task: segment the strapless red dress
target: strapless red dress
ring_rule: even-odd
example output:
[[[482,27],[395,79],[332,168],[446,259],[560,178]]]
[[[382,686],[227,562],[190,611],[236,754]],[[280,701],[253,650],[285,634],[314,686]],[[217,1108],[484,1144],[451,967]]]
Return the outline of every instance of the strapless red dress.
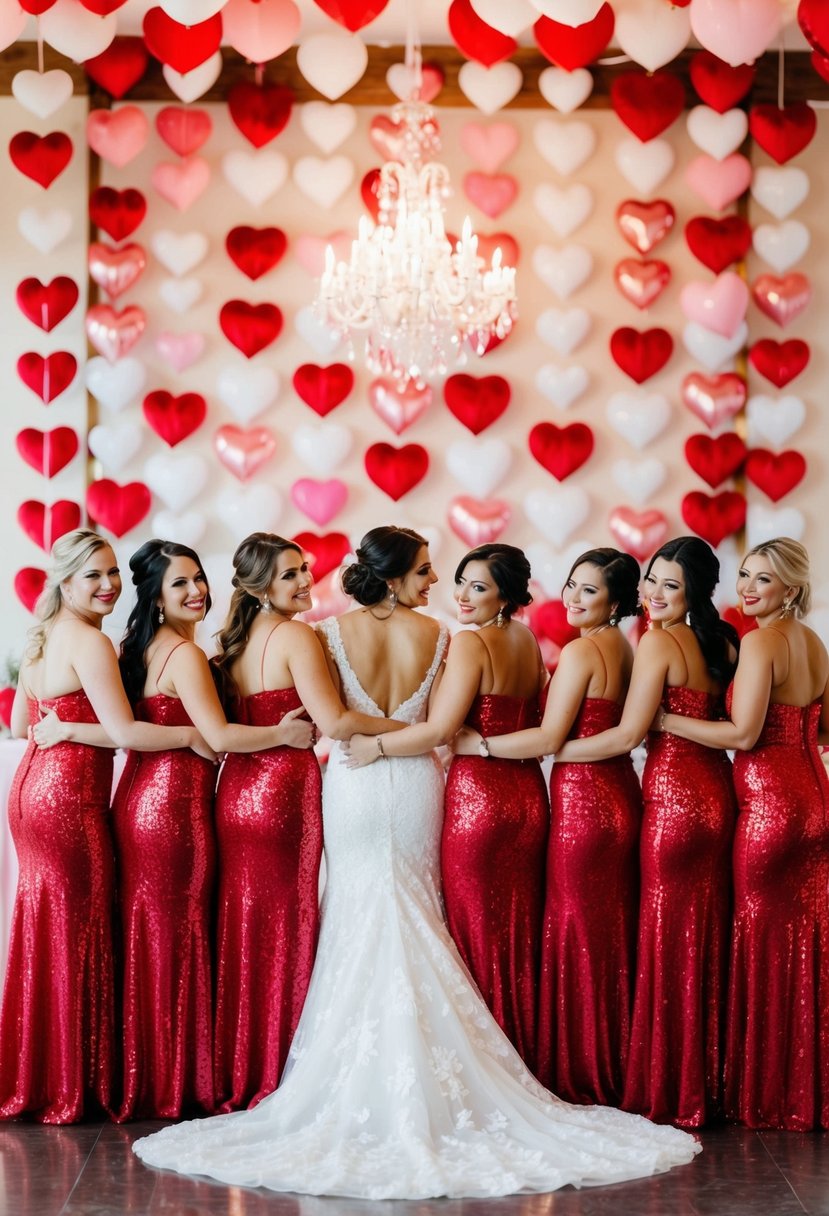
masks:
[[[555,763],[550,777],[551,829],[547,861],[547,885],[543,929],[539,994],[538,1075],[543,1084],[568,1102],[613,1105],[621,1100],[632,1003],[639,886],[638,844],[642,811],[641,789],[629,754],[593,763]],[[623,706],[616,702],[598,698],[585,698],[569,737],[579,738],[598,734],[618,724]]]
[[[465,756],[452,759],[447,781],[441,847],[442,884],[449,930],[489,1009],[530,1068],[535,1069],[537,985],[544,892],[545,857],[549,830],[549,805],[545,781],[538,760],[510,760]],[[485,736],[504,734],[539,725],[539,700],[492,694],[476,696],[466,723]]]
[[[217,1098],[222,1112],[253,1105],[277,1087],[305,998],[315,958],[319,919],[319,872],[322,849],[321,776],[318,761],[312,750],[281,747],[249,754],[228,754],[217,789],[216,816],[219,862],[215,1076]],[[237,717],[248,725],[277,725],[285,713],[302,706],[295,688],[256,693],[240,700]]]
[[[215,843],[212,814],[216,766],[188,749],[154,752],[130,752],[114,800],[113,811],[123,943],[124,1094],[118,1118],[176,1118],[193,1109],[214,1109],[212,1066],[212,981],[211,948],[215,869]],[[158,693],[137,703],[136,717],[165,726],[193,725],[179,699]]]
[[[110,1106],[114,1052],[113,903],[114,881],[113,849],[109,821],[113,757],[112,750],[65,742],[43,751],[30,742],[13,778],[8,805],[8,818],[18,857],[19,872],[0,1025],[0,1119],[29,1113],[42,1123],[71,1123]],[[53,709],[65,721],[94,723],[98,721],[86,694],[81,690],[40,702],[44,709]],[[38,702],[29,700],[30,723],[39,720]]]
[[[648,739],[648,754],[643,776],[644,809],[640,849],[641,894],[634,1006],[623,1102],[624,1107],[659,1121],[697,1128],[721,1112],[721,1086],[727,968],[731,917],[731,850],[737,809],[727,753],[665,733],[652,733]],[[666,712],[710,720],[720,713],[721,697],[686,688],[667,688],[662,701]]]
[[[752,750],[735,754],[734,778],[739,808],[734,849],[735,915],[728,1008],[725,1081],[726,1114],[754,1128],[773,1127],[800,1131],[829,1127],[829,781],[816,744],[820,704],[803,707],[771,703],[760,737]]]

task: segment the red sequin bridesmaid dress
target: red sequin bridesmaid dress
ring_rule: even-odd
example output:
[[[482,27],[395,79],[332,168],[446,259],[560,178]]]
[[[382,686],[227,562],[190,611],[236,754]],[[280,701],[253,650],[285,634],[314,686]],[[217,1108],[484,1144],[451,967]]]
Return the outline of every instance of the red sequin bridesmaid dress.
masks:
[[[535,1067],[537,984],[544,891],[545,856],[549,831],[549,805],[545,781],[538,761],[455,756],[447,778],[441,848],[441,873],[448,928],[490,1011],[533,1072]],[[476,696],[466,722],[486,738],[539,725],[539,699],[490,694]]]
[[[735,918],[729,991],[725,1081],[726,1114],[756,1128],[771,1127],[802,1131],[829,1127],[829,782],[816,744],[820,704],[803,707],[771,703],[761,735],[752,750],[735,754],[734,778],[739,810],[734,848]]]
[[[119,1118],[176,1118],[193,1109],[214,1109],[212,1066],[212,981],[211,948],[215,868],[215,838],[212,818],[215,766],[189,749],[154,752],[130,752],[116,793],[113,810],[123,942],[124,1093]],[[179,699],[158,693],[137,703],[136,717],[165,726],[193,725]]]
[[[65,742],[43,751],[30,742],[13,780],[8,803],[9,822],[18,857],[19,873],[0,1026],[0,1118],[11,1118],[27,1112],[43,1123],[70,1123],[110,1106],[113,1063],[113,851],[109,823],[113,755],[112,750]],[[97,719],[85,692],[80,691],[40,701],[42,709],[53,709],[65,721],[95,723]],[[39,720],[38,702],[29,700],[30,722]]]
[[[554,763],[550,785],[551,829],[547,862],[547,887],[543,926],[539,991],[538,1076],[544,1085],[569,1102],[614,1105],[621,1101],[624,1065],[630,1029],[639,887],[638,843],[642,811],[641,789],[629,754],[593,763]],[[603,698],[585,698],[569,737],[578,738],[598,734],[619,724],[622,705]]]
[[[731,855],[736,807],[730,764],[726,753],[665,733],[651,733],[642,784],[644,807],[640,849],[641,892],[634,1007],[622,1106],[658,1121],[698,1128],[721,1112],[721,1085],[727,967],[731,916]],[[722,698],[698,690],[667,687],[662,700],[665,712],[709,720],[717,716]]]
[[[277,1087],[305,999],[315,957],[319,923],[318,888],[322,848],[321,773],[314,751],[284,747],[248,754],[229,754],[217,790],[216,815],[219,861],[215,1075],[217,1099],[223,1112],[253,1105]],[[252,693],[240,701],[239,720],[254,726],[276,725],[286,713],[302,706],[295,688]]]

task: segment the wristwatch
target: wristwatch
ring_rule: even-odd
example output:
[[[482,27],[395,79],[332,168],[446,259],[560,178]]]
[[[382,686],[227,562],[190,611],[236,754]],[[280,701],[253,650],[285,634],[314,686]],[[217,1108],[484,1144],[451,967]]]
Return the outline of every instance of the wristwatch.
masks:
[[[488,740],[482,736],[479,741],[478,746],[479,755],[483,758],[490,758],[491,753],[489,747]]]

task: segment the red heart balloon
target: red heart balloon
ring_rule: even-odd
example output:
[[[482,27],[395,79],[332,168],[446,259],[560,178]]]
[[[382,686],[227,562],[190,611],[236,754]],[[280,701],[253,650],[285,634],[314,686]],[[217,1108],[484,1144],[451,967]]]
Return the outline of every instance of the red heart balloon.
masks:
[[[287,237],[281,229],[274,227],[267,227],[260,229],[245,225],[233,228],[227,235],[225,244],[227,252],[234,264],[251,280],[256,280],[268,272],[280,262],[287,248]]]
[[[612,80],[610,91],[612,106],[617,115],[641,142],[646,142],[658,136],[678,118],[685,106],[685,91],[680,77],[666,71],[658,71],[652,74],[641,72],[626,72]]]
[[[615,22],[614,13],[609,3],[603,3],[596,14],[591,20],[574,27],[544,16],[534,23],[533,30],[537,45],[546,58],[556,65],[568,71],[585,66],[600,56],[607,46],[613,34]]]
[[[45,477],[50,478],[67,466],[78,452],[79,445],[77,433],[70,428],[64,426],[45,432],[32,428],[25,428],[16,435],[16,446],[21,457],[33,468]]]
[[[122,7],[126,2],[126,0],[79,0],[84,8],[93,13],[100,16],[106,16]]]
[[[73,381],[77,371],[77,362],[74,355],[65,351],[57,351],[45,357],[35,352],[27,352],[20,356],[17,363],[17,372],[21,381],[47,405],[64,391]]]
[[[671,281],[671,269],[665,262],[658,260],[642,261],[628,257],[617,264],[613,272],[615,283],[622,295],[637,308],[646,309],[657,300]]]
[[[448,377],[444,384],[444,400],[451,413],[476,436],[497,420],[508,407],[511,397],[511,389],[507,380],[497,375],[478,377],[466,374],[455,374]]]
[[[743,377],[735,373],[722,373],[710,376],[694,371],[684,378],[681,385],[681,397],[683,404],[712,430],[716,429],[742,410],[745,405],[747,397],[747,384]]]
[[[799,484],[805,475],[807,467],[806,460],[800,452],[791,450],[775,453],[765,449],[758,448],[750,451],[746,457],[745,468],[746,477],[765,493],[773,502],[777,502]]]
[[[175,21],[159,6],[147,10],[143,20],[144,41],[151,54],[162,63],[168,65],[181,74],[185,74],[202,64],[219,50],[222,32],[222,22],[220,13],[215,14],[203,22],[187,25]]]
[[[538,639],[547,639],[560,649],[579,636],[579,630],[568,623],[566,606],[560,599],[554,599],[531,607],[528,613],[528,624]]]
[[[810,143],[816,133],[817,119],[815,111],[807,102],[797,102],[782,108],[769,104],[760,104],[752,106],[749,112],[749,130],[752,137],[779,165],[793,158]]]
[[[746,617],[738,607],[727,607],[721,614],[722,619],[734,627],[741,638],[758,627],[757,620],[753,617]]]
[[[675,211],[673,206],[668,200],[658,199],[648,202],[643,202],[628,199],[619,204],[616,211],[616,222],[622,235],[627,242],[642,255],[646,255],[668,235],[675,222]]]
[[[429,467],[429,456],[427,450],[419,444],[408,444],[399,449],[383,442],[374,444],[366,451],[364,461],[366,471],[371,481],[396,502],[417,485],[425,476]]]
[[[781,342],[771,339],[760,339],[750,348],[749,357],[752,364],[759,373],[778,388],[782,388],[799,375],[807,366],[810,356],[810,350],[807,343],[799,339],[791,339]]]
[[[457,46],[467,58],[475,61],[486,67],[490,67],[514,54],[518,46],[515,39],[492,28],[478,16],[469,0],[452,0],[448,10],[447,18],[450,35]]]
[[[13,704],[16,693],[16,689],[13,687],[0,688],[0,719],[8,730],[11,726],[11,717]]]
[[[12,162],[20,172],[46,189],[64,170],[70,162],[73,151],[73,143],[69,136],[63,132],[53,132],[43,137],[28,131],[22,131],[13,136],[9,144],[9,152]]]
[[[181,157],[186,157],[198,151],[211,135],[213,127],[212,119],[207,111],[192,107],[166,106],[156,113],[155,123],[157,131],[164,142]]]
[[[746,512],[746,502],[743,495],[735,491],[724,491],[712,496],[700,491],[696,491],[686,495],[682,500],[681,509],[682,518],[690,529],[715,548],[728,536],[741,530],[745,526]]]
[[[38,599],[43,591],[46,579],[46,572],[40,568],[26,567],[17,571],[14,578],[14,589],[20,601],[29,611],[33,613]]]
[[[825,81],[829,82],[829,56],[825,56],[817,50],[813,50],[810,56],[811,63],[815,70],[821,77]]]
[[[543,421],[532,428],[529,435],[529,445],[531,453],[539,463],[559,481],[563,481],[585,463],[593,452],[594,438],[592,430],[584,423],[575,423],[562,427]]]
[[[56,0],[20,0],[20,6],[23,10],[31,15],[37,16],[49,10],[56,2]]]
[[[784,327],[799,316],[809,304],[812,294],[811,284],[807,276],[797,272],[791,272],[781,277],[769,274],[760,275],[751,286],[752,296],[758,308],[780,326]]]
[[[310,557],[310,563],[315,580],[320,580],[331,571],[338,568],[344,559],[351,551],[351,543],[345,534],[336,532],[320,535],[307,531],[296,534],[293,539]]]
[[[639,331],[631,327],[623,327],[614,331],[610,340],[610,349],[612,357],[621,370],[637,383],[641,384],[657,373],[669,360],[673,351],[673,339],[667,331],[661,328],[654,328],[644,331]]]
[[[168,391],[158,390],[148,393],[143,402],[143,410],[145,418],[154,431],[172,448],[190,435],[202,424],[206,416],[207,408],[204,397],[197,393],[191,392],[175,396]]]
[[[742,439],[734,432],[728,432],[716,437],[700,434],[690,436],[686,441],[684,450],[686,459],[691,468],[713,488],[717,488],[722,482],[735,475],[744,463],[746,455],[746,446]]]
[[[284,129],[290,117],[294,96],[292,90],[285,86],[264,84],[258,85],[251,82],[243,81],[234,85],[228,92],[228,105],[231,118],[237,127],[254,147],[259,148],[270,142]]]
[[[78,300],[78,288],[74,280],[66,276],[57,276],[47,286],[35,277],[24,279],[17,287],[16,298],[19,308],[30,321],[48,333],[56,326],[71,312]]]
[[[741,216],[729,215],[721,219],[699,216],[687,221],[684,232],[687,245],[694,256],[717,275],[734,263],[743,259],[751,247],[752,237],[751,226]]]
[[[121,99],[136,84],[141,80],[147,69],[149,58],[143,38],[136,36],[119,36],[99,55],[83,62],[83,67],[88,76],[97,84],[116,99]]]
[[[829,57],[829,12],[823,0],[800,0],[797,10],[797,18],[799,26],[811,46],[825,57]]]
[[[360,191],[363,202],[376,224],[379,218],[379,206],[380,168],[373,168],[366,173],[361,182]]]
[[[308,363],[297,368],[293,377],[293,386],[299,397],[320,416],[324,417],[347,398],[354,386],[354,373],[349,365],[341,363],[337,363],[324,367]]]
[[[283,317],[281,310],[273,304],[265,303],[256,305],[239,300],[231,300],[221,307],[219,318],[220,326],[227,339],[249,359],[275,341],[282,329]]]
[[[313,0],[327,15],[350,31],[355,32],[371,22],[386,8],[389,0]]]
[[[102,229],[116,242],[120,242],[132,234],[140,225],[146,213],[147,205],[145,197],[139,190],[131,188],[119,190],[106,186],[95,188],[90,197],[89,209],[91,222],[96,226]]]
[[[753,64],[744,64],[733,67],[705,49],[693,55],[690,62],[690,76],[692,85],[704,103],[721,114],[736,106],[749,91],[754,80],[755,68]]]
[[[86,496],[86,509],[90,518],[119,538],[135,527],[143,520],[150,510],[152,496],[147,486],[140,482],[132,482],[122,486],[110,479],[101,479],[89,485]]]
[[[655,509],[637,512],[628,507],[620,506],[611,511],[608,522],[611,533],[621,548],[641,562],[651,555],[662,543],[668,531],[668,521],[663,513]]]
[[[37,545],[48,553],[55,541],[65,534],[80,527],[81,519],[81,508],[77,503],[66,500],[58,500],[50,506],[36,500],[28,500],[21,504],[17,512],[18,522],[26,535]]]

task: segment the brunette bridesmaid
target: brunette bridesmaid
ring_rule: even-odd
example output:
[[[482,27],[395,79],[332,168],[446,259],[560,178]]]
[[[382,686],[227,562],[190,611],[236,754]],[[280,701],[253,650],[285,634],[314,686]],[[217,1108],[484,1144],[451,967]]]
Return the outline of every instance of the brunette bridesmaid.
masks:
[[[453,758],[447,779],[441,853],[443,893],[449,930],[487,1005],[530,1068],[535,1069],[537,979],[544,894],[544,866],[549,824],[548,797],[538,760],[492,760],[485,744],[478,755]],[[547,678],[534,635],[512,615],[532,601],[528,589],[531,568],[521,549],[494,542],[466,553],[455,573],[455,595],[460,623],[478,628],[456,634],[450,645],[445,670],[426,721],[372,741],[354,736],[349,747],[352,767],[377,758],[379,747],[387,756],[412,756],[450,741],[464,722],[488,737],[539,723],[539,694]]]
[[[115,1054],[112,926],[114,871],[109,816],[114,745],[170,748],[203,745],[191,726],[166,729],[134,721],[120,678],[114,649],[100,629],[121,593],[121,578],[112,548],[94,532],[74,531],[55,542],[44,590],[36,608],[38,623],[29,634],[12,715],[13,734],[21,738],[46,712],[55,745],[42,749],[31,741],[14,777],[8,804],[9,821],[18,856],[19,873],[0,1026],[0,1119],[28,1113],[41,1123],[70,1123],[110,1107]],[[92,726],[102,747],[73,742],[75,729],[101,721],[106,727]]]
[[[720,1112],[726,976],[731,908],[730,855],[736,811],[730,765],[724,753],[668,735],[650,733],[642,785],[644,807],[640,847],[641,891],[634,1004],[622,1106],[658,1121],[698,1128]],[[722,714],[723,691],[733,673],[738,645],[737,631],[720,619],[711,599],[719,577],[719,562],[710,547],[698,537],[681,537],[664,544],[652,558],[644,579],[644,596],[651,627],[639,642],[620,724],[592,737],[569,740],[557,755],[557,761],[593,761],[627,752],[641,741],[659,708],[691,718],[709,720]]]
[[[745,636],[729,699],[730,719],[716,722],[694,722],[666,712],[658,726],[709,747],[735,749],[734,777],[739,809],[734,850],[735,914],[729,989],[725,1069],[725,1113],[753,1128],[782,1128],[801,1131],[829,1128],[829,785],[817,743],[829,743],[829,659],[821,639],[798,619],[810,610],[809,560],[805,548],[790,538],[777,538],[749,550],[738,574],[737,589],[745,616],[760,626]]]
[[[277,1087],[303,1005],[314,962],[318,926],[319,870],[322,846],[321,775],[314,751],[280,747],[248,753],[228,754],[215,796],[219,867],[215,1049],[215,1087],[220,1111],[252,1106]],[[357,729],[368,734],[397,729],[395,722],[344,709],[333,685],[322,648],[312,627],[291,618],[311,608],[312,575],[300,546],[273,534],[255,532],[241,543],[233,557],[235,589],[215,660],[230,710],[239,721],[261,727],[277,725],[288,712],[306,711],[325,736],[343,740]]]
[[[550,786],[551,816],[539,985],[538,1076],[544,1085],[569,1102],[612,1105],[620,1103],[630,1027],[639,885],[638,846],[642,809],[641,790],[628,752],[586,764],[555,763]],[[629,643],[617,626],[621,619],[638,613],[639,567],[632,557],[609,547],[587,551],[575,560],[562,590],[568,621],[581,635],[565,646],[549,686],[542,726],[485,739],[491,756],[517,759],[558,752],[567,738],[589,737],[619,724],[634,657]],[[464,730],[454,745],[456,753],[468,753],[480,745],[480,736]]]

